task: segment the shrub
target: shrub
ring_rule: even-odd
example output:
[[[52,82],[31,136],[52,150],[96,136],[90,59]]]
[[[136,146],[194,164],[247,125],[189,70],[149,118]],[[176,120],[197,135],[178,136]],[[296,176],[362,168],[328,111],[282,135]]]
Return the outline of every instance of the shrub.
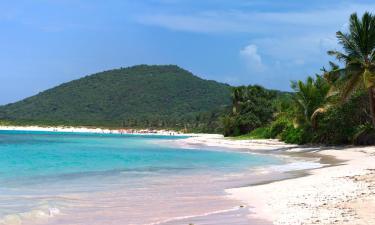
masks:
[[[272,123],[271,124],[269,128],[269,136],[272,138],[279,138],[282,133],[289,127],[292,126],[291,122],[284,118],[280,118],[278,119]]]
[[[357,145],[374,145],[375,143],[375,130],[372,125],[373,124],[364,124],[366,125],[362,125],[357,128],[357,132],[354,136],[353,139],[353,143]]]
[[[292,126],[288,126],[281,134],[281,140],[287,143],[298,144],[303,144],[311,142],[312,138],[312,134],[309,130],[309,128],[305,128],[299,127],[301,128],[295,128]]]
[[[317,130],[313,132],[316,134],[312,141],[316,143],[333,144],[353,144],[353,140],[360,129],[361,125],[371,123],[371,119],[369,116],[369,109],[368,98],[366,92],[362,91],[357,91],[349,101],[341,105],[331,108],[327,113],[323,115],[319,121]]]
[[[254,85],[256,86],[241,86],[233,89],[232,96],[232,112],[225,116],[222,120],[222,124],[224,128],[224,136],[237,136],[247,134],[255,129],[265,125],[272,121],[274,117],[275,108],[274,103],[275,99],[279,95],[283,94],[276,91],[268,90],[260,86]]]
[[[248,135],[246,135],[250,138],[255,139],[267,139],[272,138],[270,131],[270,128],[268,127],[262,127],[258,128],[254,130]]]

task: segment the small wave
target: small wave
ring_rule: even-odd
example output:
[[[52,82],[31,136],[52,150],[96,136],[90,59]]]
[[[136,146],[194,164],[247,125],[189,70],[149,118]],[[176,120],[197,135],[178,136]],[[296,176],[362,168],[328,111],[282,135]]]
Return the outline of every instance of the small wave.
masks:
[[[55,207],[51,207],[44,210],[40,209],[35,209],[28,212],[12,214],[4,216],[0,221],[0,225],[19,225],[24,224],[25,221],[33,221],[37,222],[39,220],[44,220],[50,218],[52,218],[61,213],[59,209]]]
[[[22,221],[19,215],[15,214],[11,215],[8,215],[4,217],[4,218],[0,220],[0,224],[3,225],[18,225],[22,224]]]

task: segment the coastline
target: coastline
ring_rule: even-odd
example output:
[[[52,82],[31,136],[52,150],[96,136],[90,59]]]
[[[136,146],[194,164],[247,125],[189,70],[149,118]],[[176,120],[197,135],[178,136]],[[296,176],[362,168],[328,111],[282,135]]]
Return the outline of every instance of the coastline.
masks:
[[[227,148],[233,151],[267,154],[274,154],[281,157],[288,157],[302,163],[290,164],[288,169],[278,172],[294,174],[292,175],[257,183],[250,181],[248,186],[233,188],[225,190],[228,198],[235,200],[242,204],[241,213],[246,215],[252,221],[260,221],[259,224],[295,225],[300,224],[308,225],[317,224],[356,224],[360,225],[375,224],[375,163],[375,147],[355,147],[351,146],[341,147],[306,147],[288,144],[275,140],[236,140],[225,138],[221,135],[209,134],[183,134],[171,131],[157,131],[149,130],[126,132],[119,130],[113,130],[96,128],[72,127],[46,127],[30,126],[26,127],[10,126],[0,126],[0,130],[65,132],[119,134],[154,135],[171,135],[186,136],[190,138],[173,141],[179,145],[186,147],[195,147],[199,146]],[[319,163],[315,162],[304,164],[306,158],[322,159]],[[212,221],[220,215],[212,215]]]
[[[178,132],[171,130],[164,130],[142,129],[115,129],[101,128],[83,127],[61,126],[31,126],[0,126],[0,130],[7,131],[26,131],[47,132],[51,132],[74,133],[83,133],[106,134],[123,134],[146,135],[154,135],[177,136],[189,136],[189,134],[185,134],[180,132]]]
[[[0,219],[0,224],[8,224],[13,221],[27,221],[32,224],[31,220],[37,220],[35,224],[48,220],[48,224],[84,224],[88,223],[95,224],[102,224],[95,221],[126,221],[130,224],[188,224],[192,221],[196,224],[202,224],[194,221],[210,219],[210,223],[220,221],[222,225],[231,224],[234,220],[236,225],[239,220],[246,222],[247,209],[239,208],[240,204],[237,200],[227,199],[224,189],[236,186],[235,182],[245,185],[242,178],[242,171],[247,171],[247,163],[234,170],[221,170],[223,164],[217,164],[216,161],[227,163],[230,168],[236,162],[241,164],[242,160],[230,160],[233,155],[240,159],[249,154],[230,154],[220,152],[203,151],[202,154],[196,151],[185,151],[177,148],[177,159],[187,155],[187,167],[180,163],[182,173],[172,167],[172,171],[163,173],[164,168],[161,164],[161,173],[158,168],[145,167],[145,171],[136,169],[135,170],[94,174],[84,178],[80,173],[77,179],[69,180],[77,176],[74,174],[57,178],[60,183],[53,179],[51,183],[43,181],[43,189],[52,190],[51,194],[43,193],[42,197],[48,199],[48,204],[40,208],[39,203],[29,209],[16,210],[11,214],[4,217],[5,222]],[[48,135],[44,133],[16,132],[2,132],[2,135],[23,134],[31,139],[34,146],[38,147],[34,141],[40,137],[47,138],[46,146],[54,142],[58,145],[50,148],[54,155],[59,150],[59,146],[64,146],[63,152],[67,151],[68,158],[80,150],[79,146],[80,142],[69,138],[82,138],[80,134],[64,135],[59,133]],[[123,152],[123,148],[133,152],[137,150],[138,144],[128,146],[127,138],[135,139],[141,142],[145,142],[152,150],[157,149],[155,155],[160,155],[159,146],[153,146],[158,142],[151,138],[150,141],[139,138],[117,135],[106,135],[110,138],[102,138],[102,135],[89,135],[88,139],[99,138],[91,143],[98,143],[103,152],[112,152],[111,146],[115,138],[124,147],[116,148]],[[184,168],[191,167],[190,161],[198,163],[200,159],[205,159],[207,153],[211,155],[213,164],[209,164],[204,160],[203,168],[191,173]],[[101,160],[102,157],[90,152],[85,157],[92,157],[88,162],[92,164],[99,164],[94,158]],[[75,185],[79,188],[81,184],[84,190],[90,185],[95,194],[91,195],[92,191],[76,193]],[[102,192],[101,188],[105,183],[107,178],[110,184],[115,183],[114,189],[107,188]],[[161,146],[166,140],[177,141],[181,138],[168,138],[160,137]],[[146,155],[141,155],[137,158],[147,161]],[[95,209],[104,205],[105,209],[96,212]],[[168,154],[175,149],[174,147],[166,149]],[[259,165],[267,164],[260,157]],[[240,212],[242,218],[232,218]],[[85,223],[77,223],[81,218],[85,218]],[[58,163],[64,157],[55,157]],[[95,188],[98,184],[100,192],[96,192]],[[32,145],[25,149],[30,152]],[[68,187],[68,195],[63,191]],[[22,193],[17,195],[22,199]],[[98,174],[101,179],[97,182]],[[37,218],[43,214],[43,218]],[[159,209],[161,203],[163,208]],[[165,163],[170,164],[171,160]]]
[[[326,158],[328,165],[318,168],[294,168],[290,171],[301,172],[300,174],[290,178],[226,190],[228,197],[241,201],[249,210],[248,215],[250,219],[267,221],[271,224],[281,225],[314,224],[356,224],[360,225],[375,224],[375,147],[356,147],[350,146],[337,148],[333,147],[306,147],[286,144],[275,140],[234,140],[220,137],[202,135],[178,141],[186,145],[204,145],[212,147],[224,147],[239,151],[276,154],[282,156],[288,155],[294,157],[306,157],[307,153],[310,157]]]

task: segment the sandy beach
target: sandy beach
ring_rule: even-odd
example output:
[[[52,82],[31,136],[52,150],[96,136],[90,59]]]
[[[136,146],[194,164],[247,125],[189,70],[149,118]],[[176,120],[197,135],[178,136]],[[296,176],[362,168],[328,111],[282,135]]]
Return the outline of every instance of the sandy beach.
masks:
[[[185,134],[171,130],[164,130],[142,129],[110,129],[106,128],[88,127],[80,127],[62,126],[58,126],[54,127],[50,126],[0,126],[0,130],[13,131],[31,131],[54,132],[62,132],[85,133],[108,134],[123,134],[146,135],[160,135],[187,136]]]
[[[303,171],[309,175],[263,184],[226,190],[230,197],[243,202],[249,209],[249,218],[264,220],[277,225],[339,224],[362,225],[375,224],[375,147],[355,147],[351,146],[338,148],[320,147],[303,147],[285,144],[276,140],[234,140],[212,135],[205,135],[182,140],[187,145],[202,145],[231,148],[251,152],[267,152],[285,155],[291,153],[295,156],[302,156],[308,152],[319,157],[334,157],[337,162],[333,165],[328,165],[321,168]]]
[[[236,151],[270,154],[275,154],[281,157],[302,158],[307,157],[325,159],[326,164],[318,166],[313,162],[309,164],[298,163],[289,168],[286,173],[299,171],[299,173],[291,178],[254,185],[226,190],[229,198],[241,202],[244,207],[245,212],[252,221],[266,221],[266,224],[286,225],[333,224],[352,224],[360,225],[375,224],[375,147],[356,147],[352,146],[342,147],[311,147],[291,145],[275,140],[236,140],[225,138],[221,135],[211,134],[179,134],[175,131],[172,135],[186,135],[190,138],[176,140],[178,144],[186,147],[203,146],[226,148]],[[41,131],[72,132],[113,133],[122,133],[118,130],[96,129],[89,128],[39,127],[15,127],[0,127],[0,130],[18,130]],[[150,131],[145,130],[132,132],[136,134],[148,134],[171,135],[172,131]]]

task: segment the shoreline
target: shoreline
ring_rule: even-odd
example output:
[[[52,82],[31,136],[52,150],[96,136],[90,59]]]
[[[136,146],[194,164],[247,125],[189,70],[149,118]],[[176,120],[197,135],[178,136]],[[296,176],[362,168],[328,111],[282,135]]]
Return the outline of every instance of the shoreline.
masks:
[[[352,146],[340,147],[318,147],[291,145],[275,140],[236,140],[225,138],[221,135],[209,134],[188,134],[174,133],[173,135],[188,137],[189,138],[172,141],[183,147],[197,147],[202,146],[212,148],[221,148],[248,153],[270,154],[295,160],[296,164],[284,165],[290,167],[284,171],[277,171],[289,175],[278,179],[271,179],[259,183],[248,181],[249,185],[224,190],[228,198],[239,202],[244,208],[240,211],[246,211],[247,217],[252,221],[264,221],[268,224],[285,225],[293,225],[302,224],[306,225],[321,224],[331,225],[336,224],[355,224],[360,225],[375,224],[375,146],[369,147],[356,147]],[[110,134],[161,135],[170,136],[172,131],[160,131],[146,130],[129,133],[124,133],[119,130],[114,130],[95,128],[76,127],[0,126],[0,130],[63,132]],[[308,158],[320,159],[318,166],[316,161],[307,161]],[[312,162],[312,164],[302,164],[306,162]]]
[[[232,140],[227,138],[202,135],[178,141],[187,145],[202,145],[210,147],[223,147],[239,151],[295,157],[319,157],[323,165],[319,168],[295,168],[285,173],[297,173],[294,177],[277,180],[271,180],[267,182],[242,187],[227,189],[228,197],[242,202],[249,210],[248,215],[249,219],[267,221],[271,224],[284,225],[311,224],[355,224],[360,225],[375,224],[375,146],[365,147],[358,147],[350,146],[337,148],[333,147],[306,147],[286,144],[275,140]]]
[[[137,207],[136,203],[140,200],[142,204],[136,209],[132,224],[144,224],[149,221],[165,225],[169,224],[174,225],[177,223],[182,225],[189,224],[191,220],[199,220],[214,219],[212,221],[223,221],[222,225],[228,224],[226,221],[232,222],[232,215],[240,213],[243,215],[242,220],[247,219],[246,215],[247,209],[241,208],[238,201],[227,198],[224,190],[229,187],[233,187],[232,183],[239,181],[243,184],[242,179],[234,177],[224,177],[231,174],[229,171],[214,171],[211,172],[203,170],[201,174],[189,173],[187,177],[177,174],[173,177],[174,172],[171,173],[172,177],[165,176],[165,180],[159,178],[155,181],[150,180],[149,184],[158,183],[163,185],[150,185],[140,186],[140,189],[129,197],[128,204],[123,202],[116,202],[116,199],[127,199],[127,194],[132,192],[124,187],[118,189],[118,193],[110,189],[103,190],[103,196],[98,193],[94,195],[87,195],[81,196],[74,194],[75,198],[80,197],[84,203],[90,205],[90,203],[94,209],[97,205],[101,205],[99,199],[113,199],[114,204],[110,200],[107,206],[109,210],[103,209],[102,214],[95,214],[90,207],[82,207],[81,209],[79,204],[72,204],[72,207],[64,207],[64,201],[59,199],[71,199],[70,195],[59,194],[57,200],[55,199],[56,193],[61,193],[58,188],[51,188],[51,190],[59,190],[51,194],[51,197],[46,197],[51,200],[51,204],[46,205],[48,208],[39,209],[39,207],[34,207],[26,213],[15,213],[9,217],[5,217],[6,223],[14,219],[23,221],[32,220],[38,220],[37,216],[43,214],[49,220],[51,224],[60,224],[59,221],[74,221],[74,214],[80,214],[80,209],[88,213],[82,213],[83,217],[89,218],[103,214],[105,219],[114,219],[119,220],[124,214],[119,210],[110,208],[115,205],[120,208]],[[164,209],[158,212],[159,206],[153,205],[163,198],[163,196],[170,196],[164,202]],[[127,136],[116,136],[116,139],[125,144],[121,139],[126,140]],[[52,138],[60,139],[60,134],[55,137],[52,133]],[[169,138],[165,139],[176,141],[181,139]],[[48,189],[48,183],[42,185]],[[68,192],[75,193],[74,188]],[[22,132],[29,136],[30,132]],[[52,212],[62,212],[55,215]],[[66,138],[74,137],[74,135],[70,135]],[[132,219],[132,216],[128,216],[128,220]],[[84,185],[91,184],[85,181]],[[139,218],[139,222],[133,222],[138,220],[134,218]],[[96,224],[93,219],[91,224]],[[144,216],[136,216],[139,213]],[[136,192],[139,194],[138,201]],[[155,219],[153,214],[158,215]],[[73,150],[70,154],[77,149],[71,149]],[[150,174],[154,173],[151,169]],[[164,138],[159,140],[163,142]],[[243,170],[247,167],[241,167]],[[140,178],[143,176],[140,172]],[[128,176],[124,173],[124,177]],[[144,204],[147,200],[148,204]],[[149,214],[145,213],[149,210]],[[143,141],[142,138],[138,141]],[[242,174],[240,170],[238,172]]]
[[[122,134],[145,135],[155,135],[174,136],[178,136],[187,137],[191,135],[171,130],[165,130],[143,129],[115,129],[103,128],[83,127],[61,126],[45,126],[47,127],[39,126],[0,126],[0,131],[24,131],[47,132],[51,132],[74,133],[82,133],[105,134]]]

